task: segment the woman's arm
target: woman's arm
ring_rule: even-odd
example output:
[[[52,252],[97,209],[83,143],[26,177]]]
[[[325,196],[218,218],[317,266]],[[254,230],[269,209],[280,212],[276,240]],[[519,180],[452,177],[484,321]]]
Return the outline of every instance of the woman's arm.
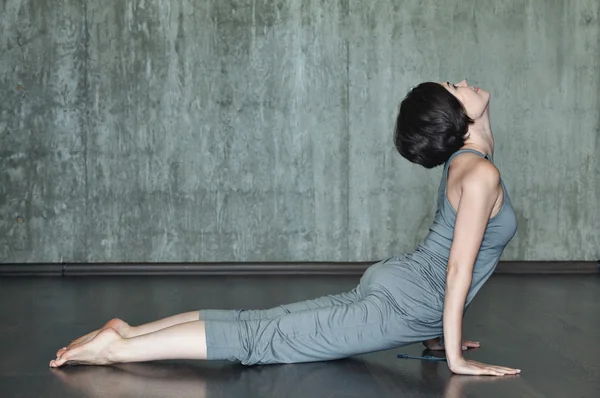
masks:
[[[431,339],[422,342],[425,347],[429,350],[436,351],[440,351],[445,350],[443,339],[439,337]],[[469,348],[480,348],[480,342],[466,340],[462,342],[462,350],[466,350]]]
[[[453,240],[448,263],[443,318],[444,342],[449,369],[455,373],[468,374],[486,374],[497,375],[517,372],[506,368],[486,365],[464,360],[462,353],[462,327],[463,313],[467,294],[471,285],[473,268],[476,260],[487,224],[498,196],[498,189],[500,185],[500,178],[498,170],[490,162],[476,162],[475,167],[463,176],[461,186],[462,192],[457,213]]]

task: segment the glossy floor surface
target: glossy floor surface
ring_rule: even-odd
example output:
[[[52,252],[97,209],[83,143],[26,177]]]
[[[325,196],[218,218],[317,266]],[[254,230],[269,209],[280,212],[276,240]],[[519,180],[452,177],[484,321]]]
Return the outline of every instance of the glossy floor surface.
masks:
[[[358,276],[167,277],[163,276],[94,277],[0,278],[0,397],[324,397],[600,397],[600,276],[553,276],[494,275],[476,297],[465,317],[465,338],[481,341],[482,347],[465,353],[465,357],[483,362],[523,369],[521,375],[500,378],[451,375],[445,363],[395,358],[398,353],[421,355],[424,351],[419,344],[331,362],[247,367],[229,362],[166,361],[102,367],[73,366],[55,370],[47,367],[56,350],[75,338],[101,325],[112,317],[120,317],[135,325],[181,312],[204,308],[262,308],[348,290],[357,284]]]

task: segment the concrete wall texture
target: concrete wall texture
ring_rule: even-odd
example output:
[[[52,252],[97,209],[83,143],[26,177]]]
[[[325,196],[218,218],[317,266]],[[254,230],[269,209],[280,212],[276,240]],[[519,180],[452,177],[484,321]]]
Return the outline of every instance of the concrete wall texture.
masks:
[[[427,170],[403,160],[392,145],[393,128],[398,104],[410,87],[424,80],[459,80],[466,78],[492,92],[491,116],[496,142],[495,161],[508,188],[519,219],[519,231],[504,253],[504,260],[594,260],[600,257],[600,33],[599,0],[517,0],[497,2],[476,0],[330,0],[136,0],[2,0],[0,8],[0,262],[370,261],[413,250],[426,234],[433,215],[441,168]]]

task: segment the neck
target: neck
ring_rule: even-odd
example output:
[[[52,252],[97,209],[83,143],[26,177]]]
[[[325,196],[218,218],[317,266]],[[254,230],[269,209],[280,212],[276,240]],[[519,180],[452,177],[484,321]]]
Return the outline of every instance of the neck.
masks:
[[[483,153],[491,155],[493,158],[494,144],[494,140],[491,128],[489,114],[489,107],[487,107],[483,114],[470,125],[468,131],[468,137],[465,141],[463,148],[469,148],[477,150]]]

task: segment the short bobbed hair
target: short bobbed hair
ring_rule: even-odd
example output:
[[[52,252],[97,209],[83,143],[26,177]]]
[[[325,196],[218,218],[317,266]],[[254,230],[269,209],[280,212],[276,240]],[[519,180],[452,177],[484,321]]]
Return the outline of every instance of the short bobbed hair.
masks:
[[[401,102],[400,109],[397,117],[394,135],[394,144],[401,155],[409,161],[423,166],[430,169],[445,163],[451,155],[464,145],[468,127],[473,121],[467,114],[461,102],[439,83],[425,82],[412,89]]]

